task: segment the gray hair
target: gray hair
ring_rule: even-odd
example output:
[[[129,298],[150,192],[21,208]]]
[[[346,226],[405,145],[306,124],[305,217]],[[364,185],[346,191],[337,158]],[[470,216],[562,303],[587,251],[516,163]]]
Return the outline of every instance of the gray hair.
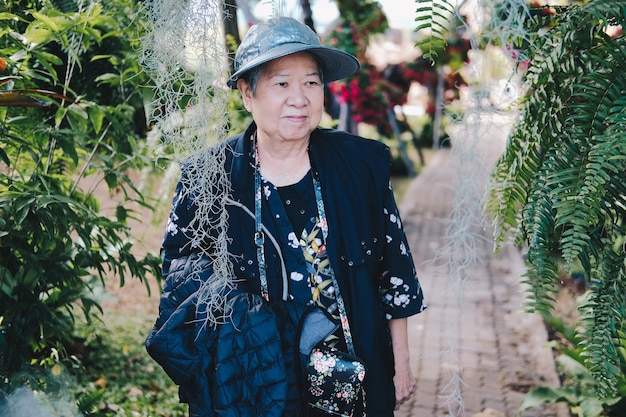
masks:
[[[256,95],[256,88],[259,80],[266,66],[270,62],[266,62],[252,68],[240,76],[240,79],[243,79],[250,86],[253,96]],[[322,63],[312,54],[308,54],[315,59],[322,84],[324,83],[324,72]]]

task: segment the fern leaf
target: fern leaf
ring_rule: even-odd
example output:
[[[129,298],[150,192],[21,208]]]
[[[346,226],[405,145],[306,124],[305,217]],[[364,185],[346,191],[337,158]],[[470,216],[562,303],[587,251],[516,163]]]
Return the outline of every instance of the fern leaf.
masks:
[[[585,363],[596,379],[598,392],[603,399],[617,394],[617,384],[620,374],[620,332],[623,324],[626,319],[626,308],[623,289],[626,285],[626,278],[623,270],[615,266],[625,262],[624,253],[619,254],[607,248],[598,269],[592,272],[593,290],[579,308],[581,315],[580,319],[583,327],[582,338],[583,354],[585,358]]]
[[[434,62],[437,56],[443,52],[447,44],[446,38],[450,31],[449,22],[451,17],[455,12],[452,0],[442,0],[438,1],[428,0],[415,0],[422,6],[418,6],[416,10],[416,27],[415,31],[420,31],[424,30],[428,32],[426,36],[416,42],[415,46],[419,47],[423,52],[423,57]]]
[[[619,367],[621,343],[618,334],[625,319],[626,266],[623,246],[615,243],[624,241],[626,234],[626,186],[623,179],[626,175],[626,71],[626,41],[622,33],[612,39],[606,32],[608,24],[626,27],[626,0],[593,0],[584,4],[564,7],[551,22],[552,26],[545,34],[529,36],[532,41],[526,52],[531,62],[525,81],[528,94],[523,100],[519,118],[511,133],[505,152],[497,162],[490,181],[490,199],[486,205],[496,224],[496,241],[501,241],[508,230],[516,230],[518,239],[528,244],[528,268],[525,279],[532,286],[527,304],[536,311],[548,312],[553,304],[553,292],[558,284],[559,261],[562,257],[568,265],[580,261],[592,281],[590,297],[583,308],[585,327],[583,349],[587,365],[597,380],[601,396],[614,394],[616,377]]]

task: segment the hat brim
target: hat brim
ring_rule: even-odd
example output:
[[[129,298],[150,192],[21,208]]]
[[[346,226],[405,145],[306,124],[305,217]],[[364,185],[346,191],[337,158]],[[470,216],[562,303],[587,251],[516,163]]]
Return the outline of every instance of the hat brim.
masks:
[[[251,60],[240,68],[231,76],[227,82],[228,86],[233,89],[237,89],[237,82],[241,75],[255,67],[275,59],[299,52],[305,51],[311,53],[322,65],[323,69],[324,82],[328,82],[338,80],[352,75],[356,73],[360,66],[359,61],[352,55],[339,49],[318,45],[310,45],[298,43],[290,43],[278,46]]]

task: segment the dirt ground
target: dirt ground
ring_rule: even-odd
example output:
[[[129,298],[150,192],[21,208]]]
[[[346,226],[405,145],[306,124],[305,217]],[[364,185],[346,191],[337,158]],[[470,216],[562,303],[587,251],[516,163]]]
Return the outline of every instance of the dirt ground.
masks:
[[[156,278],[152,275],[147,278],[147,283],[141,283],[139,279],[127,276],[124,285],[120,287],[119,277],[110,277],[100,297],[100,303],[103,308],[105,315],[117,315],[137,320],[144,319],[148,322],[152,322],[157,316],[160,291]],[[130,233],[133,240],[133,251],[139,259],[149,253],[158,256],[167,221],[168,211],[164,210],[153,211],[145,208],[137,209],[136,218],[129,221]],[[119,197],[107,191],[101,190],[98,192],[101,203],[101,211],[105,214],[113,211]],[[169,200],[160,204],[169,204]]]

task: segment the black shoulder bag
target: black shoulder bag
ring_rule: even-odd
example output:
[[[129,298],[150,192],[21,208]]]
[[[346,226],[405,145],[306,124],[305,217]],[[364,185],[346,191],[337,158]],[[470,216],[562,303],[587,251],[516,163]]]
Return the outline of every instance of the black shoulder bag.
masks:
[[[340,324],[348,352],[340,350],[325,343],[325,339],[336,331],[339,326],[324,308],[313,306],[306,310],[301,320],[299,328],[299,357],[302,362],[304,395],[309,406],[328,415],[344,417],[351,417],[360,401],[365,405],[365,393],[363,384],[366,371],[365,363],[356,356],[344,302],[334,272],[329,267],[334,289],[335,298],[340,317]],[[324,241],[328,242],[328,230],[324,206],[319,181],[314,177],[314,186],[319,217],[321,222]]]

